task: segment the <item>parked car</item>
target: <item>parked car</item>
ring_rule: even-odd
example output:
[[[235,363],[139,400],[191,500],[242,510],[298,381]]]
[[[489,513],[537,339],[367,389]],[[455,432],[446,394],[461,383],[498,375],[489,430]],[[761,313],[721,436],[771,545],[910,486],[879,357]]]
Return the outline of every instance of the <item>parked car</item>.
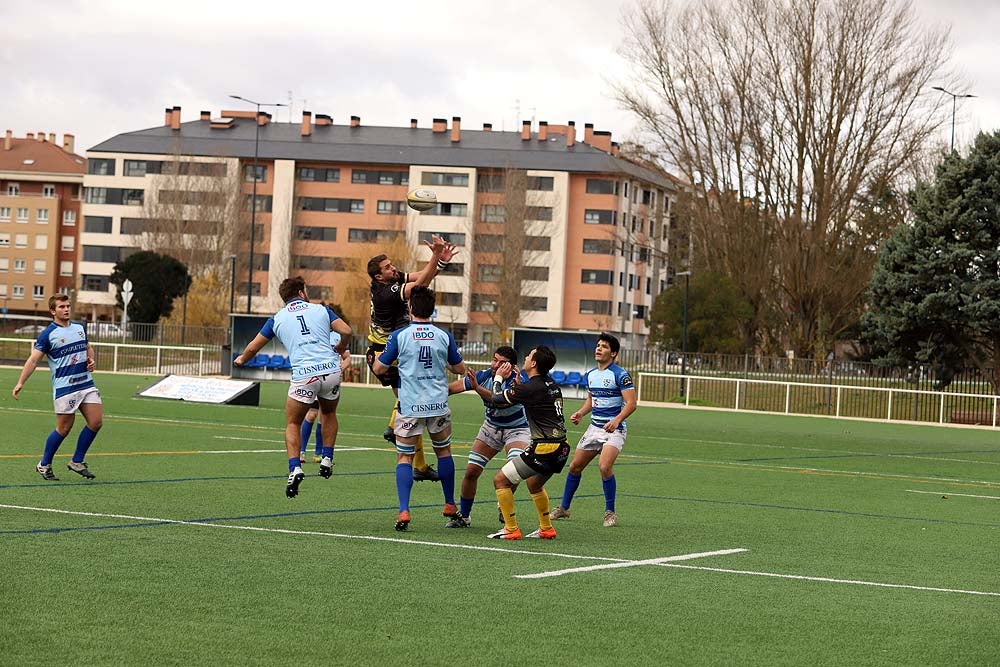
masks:
[[[86,322],[86,330],[88,337],[116,339],[120,339],[129,337],[118,324],[111,322],[91,322]]]
[[[19,335],[29,335],[36,336],[42,332],[46,328],[47,324],[30,324],[14,329],[13,333]]]
[[[463,357],[470,356],[482,355],[486,354],[488,349],[486,343],[479,341],[475,341],[466,343],[458,347],[458,351]]]

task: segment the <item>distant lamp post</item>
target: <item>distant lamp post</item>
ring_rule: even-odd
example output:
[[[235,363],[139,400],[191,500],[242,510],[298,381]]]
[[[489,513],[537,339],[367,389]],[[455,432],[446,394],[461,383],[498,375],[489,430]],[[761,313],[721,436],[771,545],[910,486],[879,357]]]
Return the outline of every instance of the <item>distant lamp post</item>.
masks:
[[[951,127],[951,152],[954,152],[955,146],[955,123],[957,99],[962,98],[973,98],[977,95],[969,94],[959,94],[953,93],[939,86],[935,86],[931,89],[942,92],[952,97],[953,105]]]
[[[233,313],[235,309],[235,289],[236,267],[236,255],[230,255],[229,257],[231,268],[229,298],[229,312]]]
[[[257,205],[257,192],[259,145],[260,111],[261,107],[285,107],[289,105],[280,103],[261,103],[236,95],[230,95],[230,97],[256,106],[255,123],[255,136],[253,170],[253,184],[251,204],[251,226],[249,244],[249,261],[248,284],[246,313],[251,313],[251,302],[253,287],[255,232],[255,221]]]
[[[682,323],[681,369],[680,392],[681,397],[685,397],[686,387],[687,345],[688,323],[689,285],[690,271],[677,272],[674,276],[684,276],[685,280]]]

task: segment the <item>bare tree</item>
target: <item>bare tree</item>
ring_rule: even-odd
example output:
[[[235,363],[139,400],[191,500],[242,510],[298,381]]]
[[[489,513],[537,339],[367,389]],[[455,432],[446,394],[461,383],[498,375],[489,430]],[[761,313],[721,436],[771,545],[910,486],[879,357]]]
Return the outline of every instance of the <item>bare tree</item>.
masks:
[[[509,168],[480,174],[477,184],[479,210],[471,216],[475,232],[476,273],[470,276],[473,293],[483,299],[485,310],[501,341],[510,341],[510,329],[523,323],[525,310],[530,309],[529,301],[540,297],[548,280],[548,268],[543,261],[552,233],[554,212],[557,206],[554,195],[544,195],[538,177],[529,176],[525,170]]]
[[[679,9],[651,0],[641,2],[625,20],[627,40],[622,53],[632,65],[634,80],[617,88],[618,99],[635,114],[667,164],[679,170],[692,188],[681,215],[688,215],[698,267],[731,277],[754,307],[747,329],[760,346],[788,345],[801,355],[821,355],[839,334],[855,324],[879,246],[900,218],[881,214],[866,205],[891,193],[930,144],[943,119],[940,96],[930,93],[930,84],[943,81],[948,48],[946,33],[918,28],[909,2],[876,0],[748,0],[744,2],[701,0]]]
[[[205,307],[205,318],[211,319],[207,313],[218,313],[220,321],[203,323],[222,324],[229,309],[229,292],[219,287],[230,285],[230,256],[234,255],[249,225],[249,210],[242,189],[236,160],[221,160],[196,161],[176,154],[173,159],[160,163],[160,175],[151,180],[144,202],[142,218],[127,223],[137,226],[141,246],[176,258],[187,267],[194,280],[192,296],[202,289],[212,292],[198,298],[199,302],[207,300],[213,303],[213,307]],[[245,260],[241,264],[245,271]]]

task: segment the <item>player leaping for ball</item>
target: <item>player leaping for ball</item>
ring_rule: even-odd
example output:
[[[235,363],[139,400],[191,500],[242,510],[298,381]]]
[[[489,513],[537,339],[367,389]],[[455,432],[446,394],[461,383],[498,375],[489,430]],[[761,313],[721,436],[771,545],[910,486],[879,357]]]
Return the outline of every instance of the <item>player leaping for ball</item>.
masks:
[[[333,424],[340,395],[341,373],[338,359],[348,347],[352,330],[329,306],[309,303],[304,279],[300,276],[285,279],[279,287],[279,294],[285,303],[284,307],[268,320],[261,330],[234,361],[234,365],[241,366],[252,358],[276,335],[287,350],[292,368],[292,376],[285,408],[286,418],[285,439],[289,472],[286,491],[287,498],[294,498],[304,477],[300,457],[301,425],[314,400],[318,400],[321,420]],[[338,430],[332,427],[323,431],[323,457],[320,463],[320,475],[328,479],[332,474],[334,441]],[[330,330],[340,333],[341,339],[337,346],[331,345]]]
[[[425,242],[432,254],[428,263],[421,271],[405,273],[396,268],[385,254],[376,255],[369,260],[366,270],[371,279],[371,311],[368,337],[369,343],[366,356],[368,366],[374,372],[374,360],[385,349],[389,335],[394,331],[406,326],[410,323],[408,300],[414,287],[427,287],[438,272],[444,269],[457,253],[456,246],[433,234],[431,242]],[[439,476],[425,461],[421,435],[417,441],[413,459],[414,481],[438,480]],[[398,397],[400,383],[398,366],[394,365],[381,374],[375,373],[382,385],[392,387],[394,396]],[[395,401],[389,424],[383,435],[390,443],[395,443],[394,426],[397,407]]]

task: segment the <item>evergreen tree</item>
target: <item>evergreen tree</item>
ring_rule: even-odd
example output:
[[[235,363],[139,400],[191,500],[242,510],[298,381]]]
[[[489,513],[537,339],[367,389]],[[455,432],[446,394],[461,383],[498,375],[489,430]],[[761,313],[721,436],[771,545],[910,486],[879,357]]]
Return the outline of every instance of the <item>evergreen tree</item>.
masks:
[[[128,309],[130,321],[155,324],[161,317],[169,317],[173,309],[173,301],[176,297],[184,295],[190,287],[192,280],[185,265],[175,258],[150,251],[140,251],[115,264],[110,280],[119,290],[116,298],[118,307],[124,307],[121,295],[121,287],[125,279],[131,279],[133,286],[133,296]]]
[[[890,365],[929,364],[936,370],[939,388],[948,386],[957,371],[968,365],[977,367],[992,383],[995,391],[1000,389],[1000,131],[990,135],[980,134],[966,159],[953,152],[938,166],[934,183],[920,183],[909,196],[914,218],[913,226],[900,225],[882,249],[869,292],[871,309],[864,319],[865,336],[873,345],[878,359]]]
[[[690,277],[688,292],[688,350],[706,353],[740,353],[746,350],[746,342],[741,333],[741,323],[752,317],[752,306],[732,281],[717,274],[697,274]],[[684,277],[677,277],[672,288],[665,290],[658,295],[650,315],[651,341],[663,348],[680,348],[683,332],[683,315],[685,296]]]

